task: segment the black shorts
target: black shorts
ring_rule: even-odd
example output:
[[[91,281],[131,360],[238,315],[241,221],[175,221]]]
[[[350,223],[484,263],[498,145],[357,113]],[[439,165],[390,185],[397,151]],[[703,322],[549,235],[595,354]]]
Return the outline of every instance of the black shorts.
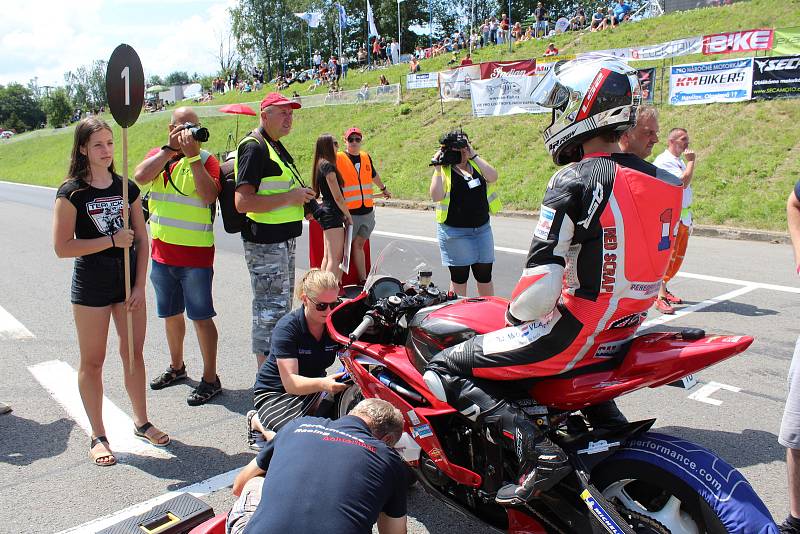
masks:
[[[324,230],[343,227],[344,223],[344,216],[338,208],[339,207],[322,204],[315,213],[315,217],[322,228]]]
[[[122,258],[98,255],[79,257],[75,259],[71,289],[71,303],[79,305],[94,307],[103,307],[125,301],[124,270],[124,263]],[[134,252],[131,248],[131,262],[130,271],[132,288],[135,282],[135,272],[136,268]]]

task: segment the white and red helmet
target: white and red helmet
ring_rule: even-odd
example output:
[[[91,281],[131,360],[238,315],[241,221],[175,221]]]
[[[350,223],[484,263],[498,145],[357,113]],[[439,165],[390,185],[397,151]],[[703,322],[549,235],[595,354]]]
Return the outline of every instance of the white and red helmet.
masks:
[[[540,106],[552,109],[552,122],[543,132],[545,144],[555,163],[561,165],[580,160],[582,156],[582,142],[609,131],[623,132],[635,124],[636,110],[642,100],[636,70],[616,58],[598,56],[589,58],[557,62],[533,90],[532,98]]]

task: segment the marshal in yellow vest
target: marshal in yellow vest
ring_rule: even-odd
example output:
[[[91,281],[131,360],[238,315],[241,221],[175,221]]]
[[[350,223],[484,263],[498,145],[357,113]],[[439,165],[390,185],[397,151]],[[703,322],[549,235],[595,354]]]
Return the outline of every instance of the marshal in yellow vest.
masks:
[[[444,176],[443,183],[444,197],[435,205],[437,223],[443,223],[446,221],[449,207],[450,192],[451,186],[451,166],[447,165],[442,168]],[[498,196],[496,189],[496,183],[487,183],[487,187],[486,191],[489,209],[490,214],[494,215],[502,210],[502,204]],[[469,163],[476,171],[480,172],[478,166],[470,159]]]

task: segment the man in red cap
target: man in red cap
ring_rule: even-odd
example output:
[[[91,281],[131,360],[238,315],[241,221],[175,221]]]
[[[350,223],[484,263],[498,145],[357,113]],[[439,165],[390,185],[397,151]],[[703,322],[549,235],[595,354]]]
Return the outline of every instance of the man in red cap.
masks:
[[[359,278],[359,282],[366,281],[366,271],[364,246],[375,227],[375,219],[373,205],[373,183],[377,185],[384,198],[392,198],[390,193],[378,174],[368,153],[361,150],[363,137],[361,130],[356,127],[351,127],[345,132],[344,139],[346,148],[345,152],[337,152],[337,168],[344,179],[343,192],[345,201],[353,220],[353,239],[351,253],[351,259]]]
[[[305,186],[291,156],[279,140],[291,132],[294,110],[301,107],[300,103],[288,99],[278,92],[270,93],[261,101],[260,126],[239,143],[234,166],[236,181],[235,205],[238,211],[247,214],[241,233],[253,293],[252,310],[252,349],[257,359],[258,368],[266,360],[270,346],[271,333],[278,320],[291,310],[294,288],[295,260],[295,239],[301,235],[305,206],[315,198],[315,191]]]

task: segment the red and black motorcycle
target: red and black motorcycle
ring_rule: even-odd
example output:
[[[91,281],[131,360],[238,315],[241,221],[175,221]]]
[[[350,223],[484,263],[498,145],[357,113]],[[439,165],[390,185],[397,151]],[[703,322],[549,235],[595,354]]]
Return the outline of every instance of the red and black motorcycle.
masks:
[[[540,379],[521,387],[503,383],[509,400],[518,404],[547,435],[568,453],[573,472],[552,489],[525,506],[506,508],[495,503],[496,491],[515,479],[519,471],[518,458],[493,441],[484,429],[433,395],[421,377],[427,361],[441,350],[477,335],[503,328],[507,301],[499,297],[458,298],[437,288],[424,266],[415,279],[404,282],[382,271],[391,257],[411,257],[414,253],[394,243],[382,252],[361,295],[340,305],[327,319],[330,334],[346,347],[339,356],[354,384],[339,397],[338,415],[343,415],[364,396],[387,399],[403,413],[406,427],[398,447],[425,490],[457,510],[499,530],[515,533],[634,533],[683,534],[736,532],[777,534],[777,527],[766,507],[741,473],[710,451],[682,439],[648,431],[656,420],[637,421],[611,428],[593,428],[578,411],[643,388],[663,386],[743,352],[754,340],[749,336],[714,336],[697,329],[643,334],[630,341],[616,357],[582,368],[578,372]]]

